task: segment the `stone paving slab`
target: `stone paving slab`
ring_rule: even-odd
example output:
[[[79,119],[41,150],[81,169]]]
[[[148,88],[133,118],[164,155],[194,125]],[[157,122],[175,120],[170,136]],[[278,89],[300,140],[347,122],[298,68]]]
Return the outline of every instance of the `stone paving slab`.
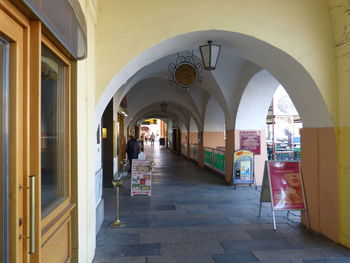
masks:
[[[284,236],[281,232],[277,231],[279,230],[273,231],[266,229],[252,229],[254,230],[249,230],[245,231],[253,238],[251,239],[280,239],[284,238]]]
[[[105,232],[104,234],[100,235],[98,235],[97,240],[97,246],[99,247],[107,245],[119,245],[136,244],[140,242],[140,234],[131,234],[121,233]]]
[[[277,250],[271,251],[273,250],[259,251],[253,251],[253,254],[257,257],[260,262],[273,263],[280,263],[310,260],[318,260],[336,258],[344,258],[344,256],[340,253],[334,249],[330,248],[308,248],[304,249],[285,249]]]
[[[177,231],[178,232],[170,232],[166,231],[160,232],[159,231],[151,234],[149,233],[141,233],[140,236],[140,243],[156,243],[167,244],[188,243],[198,243],[200,239],[196,236],[190,233]]]
[[[258,259],[250,252],[244,252],[242,253],[226,254],[222,254],[214,255],[212,256],[214,260],[215,263],[251,263],[258,262]]]
[[[96,256],[95,255],[94,263],[146,263],[146,257],[121,257],[107,258],[103,258]]]
[[[171,256],[152,256],[147,258],[147,263],[214,263],[213,258],[212,260],[211,256],[206,255],[202,256],[198,255],[194,256],[188,255],[186,256],[175,256],[177,257]]]
[[[340,258],[336,259],[325,259],[309,260],[303,260],[303,263],[350,263],[350,259],[348,258]]]
[[[120,245],[113,245],[103,246],[103,249],[100,250],[99,253],[104,258],[128,257],[141,256],[145,256],[160,255],[161,247],[162,246],[158,243],[154,243],[150,244],[142,244]]]
[[[262,250],[266,250],[271,252],[271,250],[279,250],[296,248],[286,240],[284,239],[272,238],[274,239],[270,239],[248,240],[229,240],[221,241],[220,243],[225,250],[226,253],[235,253],[249,251],[258,250],[258,251]]]
[[[162,244],[161,253],[161,255],[170,256],[192,255],[210,255],[215,254],[224,253],[224,250],[218,242],[210,241],[206,241],[208,242],[201,242],[193,243],[190,245],[186,243],[170,244]]]
[[[251,240],[250,236],[246,231],[242,230],[236,230],[232,231],[225,230],[221,231],[206,231],[196,232],[194,233],[195,235],[200,241],[205,242],[208,240],[220,241],[229,240]]]

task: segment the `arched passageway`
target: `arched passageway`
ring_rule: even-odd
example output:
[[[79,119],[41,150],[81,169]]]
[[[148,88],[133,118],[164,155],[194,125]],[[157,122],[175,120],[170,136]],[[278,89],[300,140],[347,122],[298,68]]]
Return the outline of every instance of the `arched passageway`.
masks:
[[[331,116],[320,89],[303,66],[295,59],[281,50],[255,38],[238,33],[215,30],[188,33],[170,38],[147,50],[132,61],[112,79],[99,101],[96,110],[97,122],[106,100],[113,97],[117,109],[123,98],[128,98],[128,115],[125,119],[125,131],[131,132],[141,119],[151,117],[168,117],[168,146],[177,152],[197,162],[199,166],[208,166],[223,176],[227,182],[231,182],[233,151],[239,147],[239,131],[244,130],[263,130],[266,119],[267,110],[274,92],[279,85],[283,85],[292,99],[303,120],[302,141],[303,147],[302,164],[310,215],[311,226],[315,231],[320,232],[335,240],[338,234],[338,220],[330,215],[338,212],[337,180],[328,181],[330,171],[335,177],[337,168],[336,161],[325,152],[315,155],[319,147],[328,147],[335,157],[336,151],[336,139]],[[191,93],[178,93],[169,85],[167,68],[181,53],[191,54],[190,50],[202,43],[207,39],[214,39],[223,46],[216,71],[204,71],[203,75],[204,81]],[[256,158],[257,183],[261,184],[264,161],[268,158],[265,149]],[[211,156],[218,156],[218,160],[209,160],[210,153],[206,153],[206,146],[213,149]],[[181,135],[173,146],[173,132]],[[261,144],[266,145],[264,130],[261,136]],[[160,106],[164,102],[169,106],[165,112]],[[196,50],[192,53],[195,59],[199,59],[199,54]],[[315,173],[315,167],[322,167]],[[328,198],[323,198],[323,192]],[[179,44],[174,47],[173,42]],[[321,139],[327,137],[327,141]]]

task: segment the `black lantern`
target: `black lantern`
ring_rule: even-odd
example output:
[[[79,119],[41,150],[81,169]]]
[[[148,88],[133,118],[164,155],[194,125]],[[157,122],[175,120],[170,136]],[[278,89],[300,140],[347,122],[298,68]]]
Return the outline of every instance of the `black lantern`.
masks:
[[[167,111],[168,105],[168,104],[164,102],[160,104],[160,105],[162,112],[163,112]]]
[[[210,40],[209,39],[208,43],[199,47],[203,64],[205,70],[215,70],[218,58],[220,53],[221,47],[220,45],[212,44],[212,41]]]

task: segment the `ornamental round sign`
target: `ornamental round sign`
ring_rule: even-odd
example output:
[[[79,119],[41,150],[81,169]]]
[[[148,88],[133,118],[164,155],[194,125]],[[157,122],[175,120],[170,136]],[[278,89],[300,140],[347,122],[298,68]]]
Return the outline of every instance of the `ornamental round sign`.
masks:
[[[197,81],[198,77],[198,72],[196,68],[193,64],[189,63],[179,63],[175,69],[174,76],[174,78],[178,85],[182,86],[183,87],[190,87],[195,85]]]

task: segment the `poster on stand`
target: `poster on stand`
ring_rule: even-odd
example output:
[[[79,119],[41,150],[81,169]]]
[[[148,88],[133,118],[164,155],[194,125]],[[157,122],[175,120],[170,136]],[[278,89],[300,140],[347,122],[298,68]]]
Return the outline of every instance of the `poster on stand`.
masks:
[[[306,209],[306,204],[304,194],[303,184],[300,169],[300,163],[297,161],[268,161],[268,170],[270,186],[270,191],[272,203],[272,210],[302,210]]]
[[[254,153],[250,151],[246,150],[238,150],[234,152],[234,156],[233,173],[232,178],[233,178],[232,182],[234,185],[243,183],[246,184],[253,184],[254,182]]]
[[[144,195],[151,196],[151,179],[152,161],[144,160],[140,160],[134,159],[132,160],[131,181],[131,196],[140,195]]]

